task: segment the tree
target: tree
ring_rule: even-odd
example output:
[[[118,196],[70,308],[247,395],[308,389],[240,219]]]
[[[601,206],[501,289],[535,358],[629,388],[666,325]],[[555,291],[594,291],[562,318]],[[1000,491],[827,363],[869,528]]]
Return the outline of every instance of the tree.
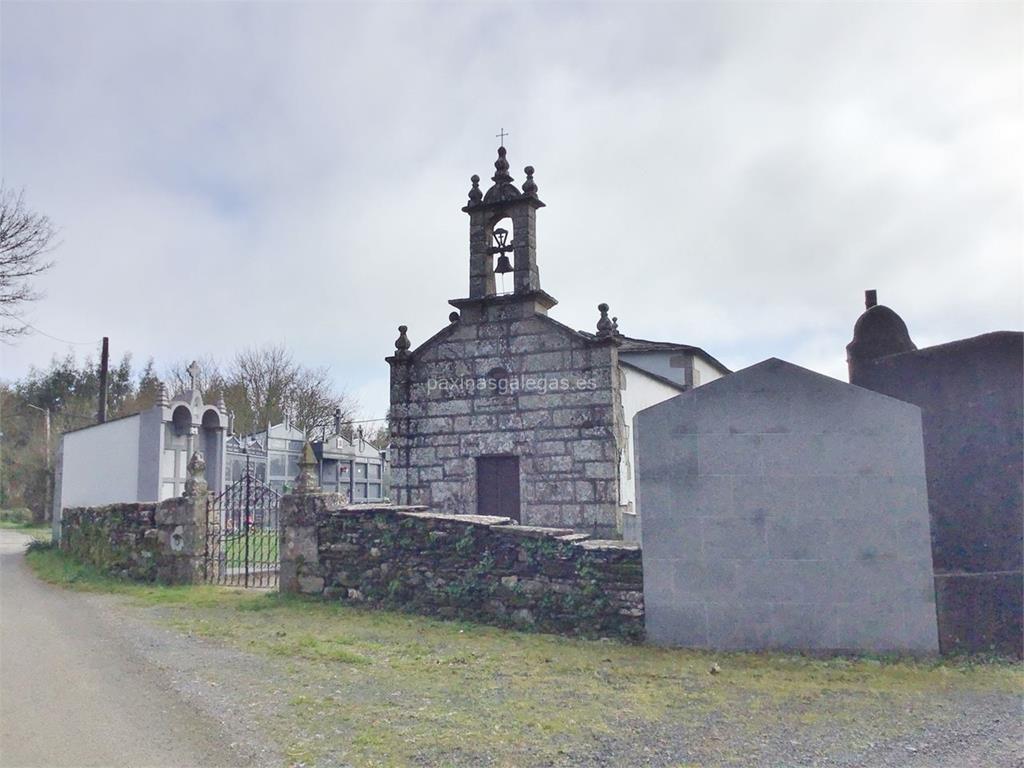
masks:
[[[219,363],[211,357],[204,356],[197,359],[198,373],[196,377],[195,386],[203,394],[204,402],[214,402],[222,394],[226,384]],[[166,384],[168,396],[172,397],[192,387],[192,380],[189,370],[192,360],[179,360],[169,365],[165,371],[164,383]]]
[[[317,437],[323,431],[332,431],[336,408],[341,408],[343,421],[350,421],[355,405],[348,396],[335,391],[326,368],[310,368],[297,364],[288,350],[280,345],[246,349],[237,354],[225,378],[224,396],[227,405],[235,414],[235,431],[241,435],[266,429],[267,424],[278,423],[288,414],[292,423],[310,437]]]
[[[0,319],[0,338],[12,338],[26,333],[29,327],[21,320],[20,313],[23,305],[39,298],[40,294],[31,287],[32,279],[51,268],[54,262],[45,260],[44,256],[52,250],[56,232],[48,217],[31,211],[24,203],[23,194],[0,186]]]
[[[334,423],[337,409],[341,409],[341,423],[349,422],[354,414],[353,405],[348,397],[334,392],[329,373],[326,367],[310,368],[298,367],[296,373],[296,379],[288,397],[295,426],[306,433],[310,437],[318,437],[324,434],[331,434],[334,430]]]

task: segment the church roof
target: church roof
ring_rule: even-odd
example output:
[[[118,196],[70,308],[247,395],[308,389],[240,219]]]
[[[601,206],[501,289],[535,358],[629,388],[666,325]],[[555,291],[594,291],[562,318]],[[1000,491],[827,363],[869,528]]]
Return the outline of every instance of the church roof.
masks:
[[[731,370],[714,357],[701,348],[691,345],[679,343],[655,341],[620,335],[616,337],[620,340],[619,353],[682,353],[700,356],[708,362],[719,369],[724,373],[731,373]],[[579,331],[582,335],[592,338],[598,338],[595,334],[584,331]]]

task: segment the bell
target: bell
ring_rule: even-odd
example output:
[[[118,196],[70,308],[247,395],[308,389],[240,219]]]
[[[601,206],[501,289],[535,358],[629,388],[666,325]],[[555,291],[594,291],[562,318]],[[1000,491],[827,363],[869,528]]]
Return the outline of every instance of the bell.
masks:
[[[509,257],[505,254],[501,254],[498,259],[497,264],[494,270],[495,274],[505,274],[513,271],[513,268],[510,262]]]

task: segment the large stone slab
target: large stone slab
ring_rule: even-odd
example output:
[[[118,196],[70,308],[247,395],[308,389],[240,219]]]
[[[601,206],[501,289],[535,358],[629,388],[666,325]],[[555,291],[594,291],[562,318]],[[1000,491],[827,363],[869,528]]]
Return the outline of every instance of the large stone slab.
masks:
[[[781,649],[934,652],[938,645],[920,409],[912,405],[826,377],[777,359],[770,359],[640,412],[635,420],[638,460],[638,504],[643,552],[647,636],[658,644],[733,649]]]

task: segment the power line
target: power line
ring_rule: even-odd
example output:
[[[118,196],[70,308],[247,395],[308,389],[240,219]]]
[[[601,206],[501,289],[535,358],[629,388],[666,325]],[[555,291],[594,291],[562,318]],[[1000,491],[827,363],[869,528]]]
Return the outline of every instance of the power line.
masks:
[[[23,328],[29,328],[42,335],[56,341],[68,344],[81,346],[90,345],[95,345],[101,343],[100,339],[93,341],[73,341],[61,338],[48,333],[25,321],[21,321],[23,324]]]

